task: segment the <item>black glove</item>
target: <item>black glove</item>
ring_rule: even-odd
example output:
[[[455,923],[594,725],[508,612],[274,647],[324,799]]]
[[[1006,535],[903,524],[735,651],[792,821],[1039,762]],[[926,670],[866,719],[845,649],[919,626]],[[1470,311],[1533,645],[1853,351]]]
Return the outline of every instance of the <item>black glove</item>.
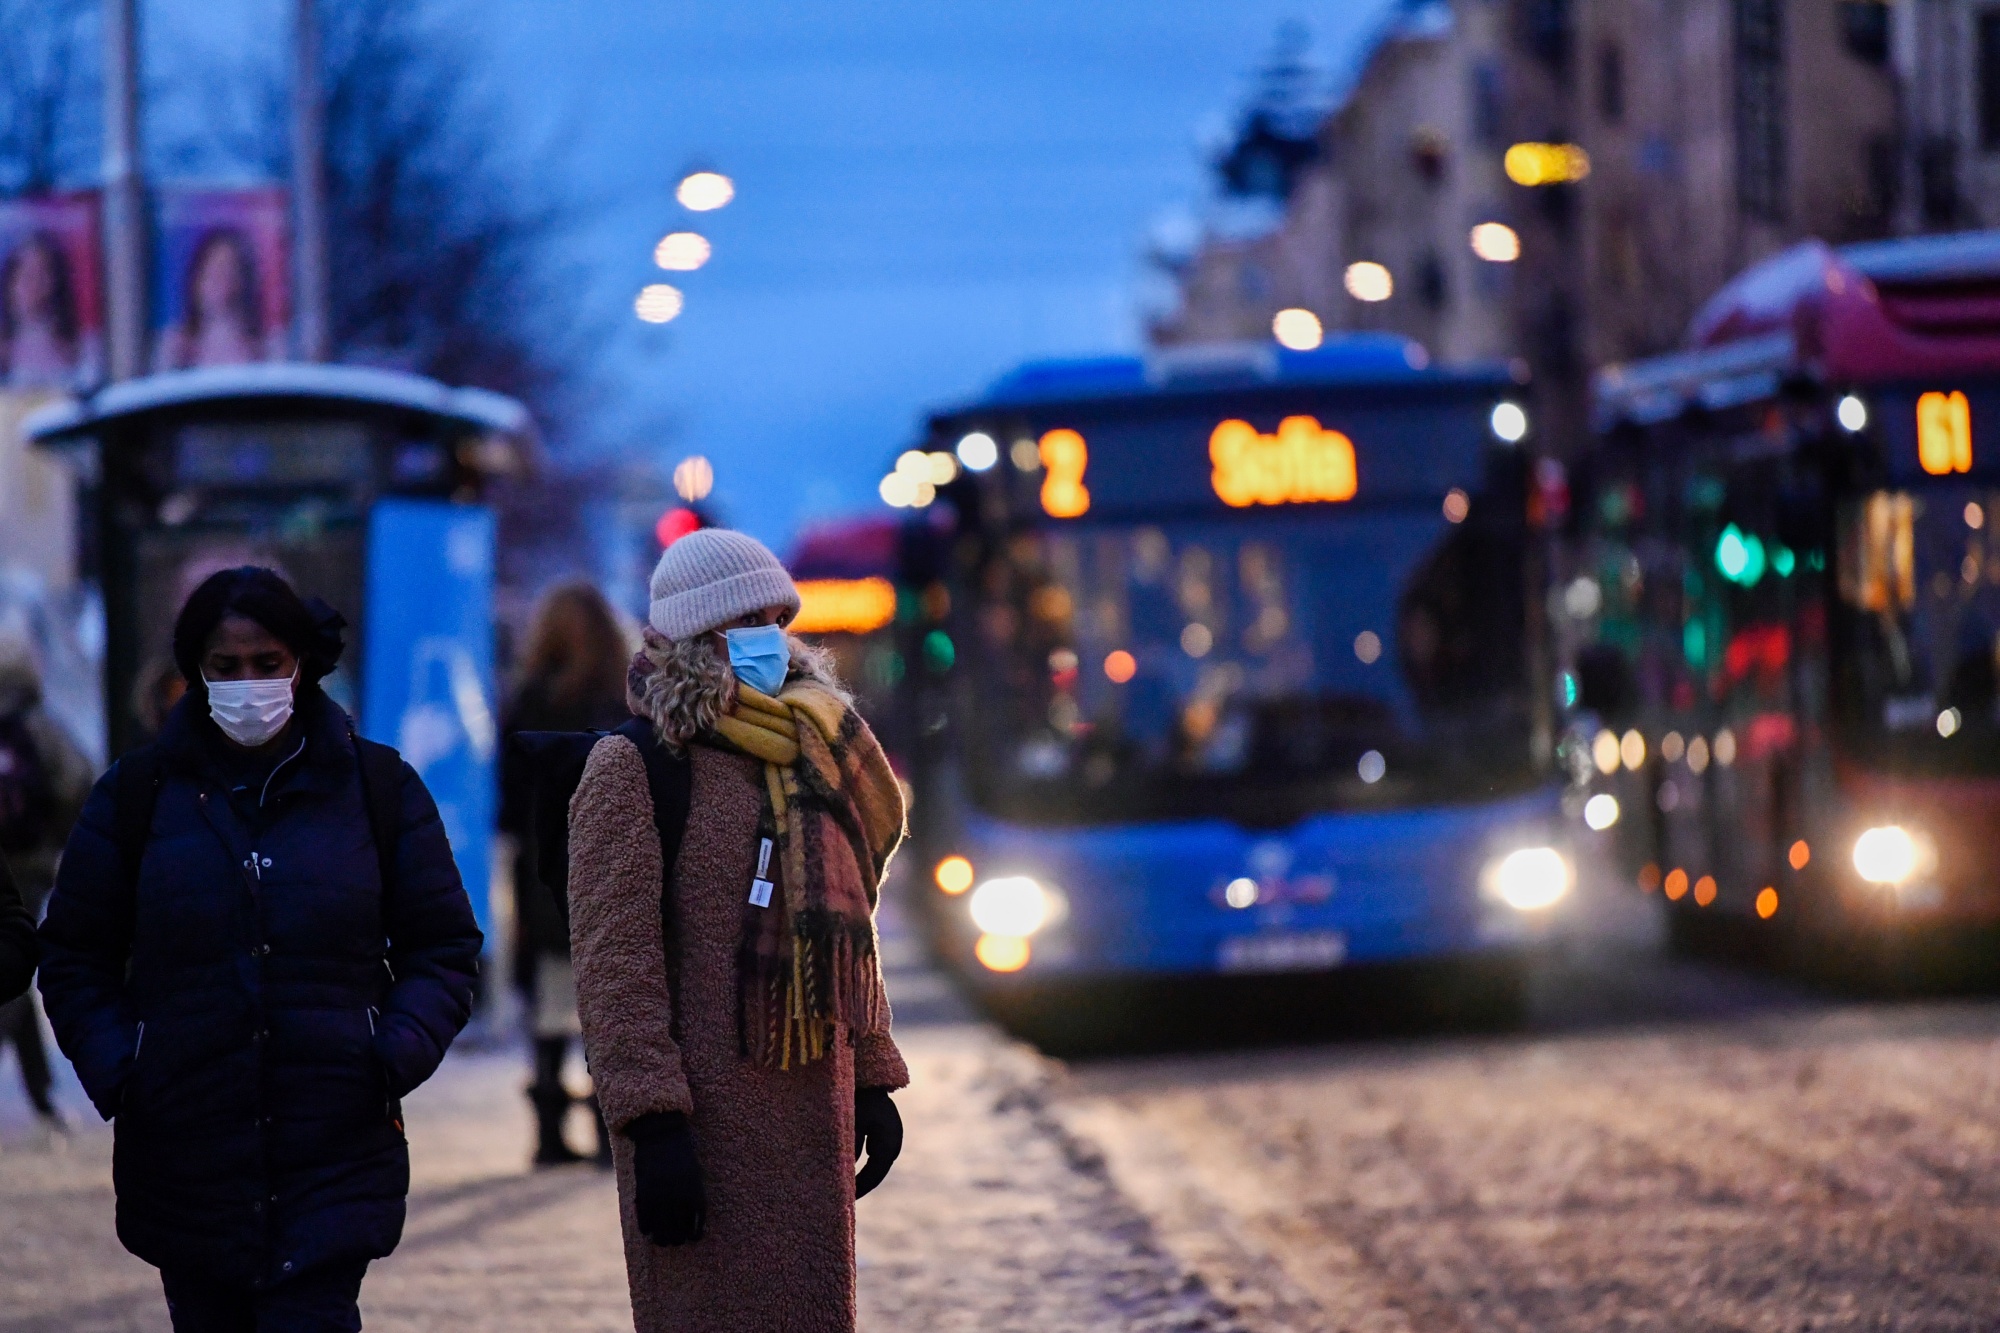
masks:
[[[676,1111],[643,1115],[630,1123],[623,1132],[634,1142],[635,1210],[639,1231],[658,1246],[676,1246],[700,1241],[705,1226],[705,1191],[691,1127],[684,1113]]]
[[[855,1149],[857,1162],[866,1149],[867,1160],[855,1180],[855,1198],[860,1198],[878,1186],[887,1175],[900,1153],[903,1141],[903,1125],[888,1088],[858,1088],[855,1097]]]

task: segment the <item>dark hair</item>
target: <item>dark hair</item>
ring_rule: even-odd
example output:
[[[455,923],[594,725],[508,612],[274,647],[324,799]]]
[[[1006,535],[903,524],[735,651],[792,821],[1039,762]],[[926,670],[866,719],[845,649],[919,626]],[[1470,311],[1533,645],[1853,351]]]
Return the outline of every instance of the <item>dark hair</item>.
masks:
[[[8,255],[0,270],[0,338],[11,339],[16,332],[7,304],[18,269],[31,249],[38,250],[50,261],[54,289],[52,296],[56,333],[62,341],[73,346],[79,337],[77,301],[68,256],[55,236],[45,230],[39,229],[28,234]]]
[[[221,226],[206,231],[196,244],[182,276],[181,323],[190,337],[200,334],[201,312],[197,290],[201,275],[211,253],[225,249],[233,253],[242,283],[236,299],[237,313],[249,335],[260,338],[264,333],[257,263],[249,240],[235,227]]]
[[[300,662],[300,690],[316,688],[319,681],[333,670],[343,650],[344,617],[318,598],[302,599],[284,578],[268,568],[244,566],[217,572],[199,585],[184,603],[174,626],[172,648],[174,661],[192,693],[206,694],[200,665],[210,636],[225,617],[236,614],[258,623],[291,650]]]

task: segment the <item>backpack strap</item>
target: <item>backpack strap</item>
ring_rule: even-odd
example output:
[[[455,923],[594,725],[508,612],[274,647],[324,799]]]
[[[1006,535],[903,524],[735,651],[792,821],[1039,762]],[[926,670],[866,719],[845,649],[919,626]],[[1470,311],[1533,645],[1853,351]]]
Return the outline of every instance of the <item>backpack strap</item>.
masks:
[[[620,726],[612,733],[626,737],[637,747],[645,764],[652,801],[654,820],[661,847],[664,880],[670,880],[683,839],[691,804],[691,761],[687,754],[675,755],[660,741],[650,721],[635,717]]]
[[[400,822],[403,759],[393,747],[370,740],[350,732],[356,750],[364,805],[377,854],[381,885],[386,894],[395,883]]]
[[[113,777],[113,838],[118,850],[128,891],[136,885],[163,777],[159,753],[155,745],[148,744],[129,752],[116,762]]]

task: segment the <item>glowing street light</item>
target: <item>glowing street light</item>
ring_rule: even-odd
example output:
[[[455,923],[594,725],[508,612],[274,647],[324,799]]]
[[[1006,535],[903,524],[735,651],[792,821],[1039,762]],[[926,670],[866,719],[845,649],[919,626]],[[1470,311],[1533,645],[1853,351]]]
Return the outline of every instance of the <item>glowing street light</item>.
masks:
[[[673,474],[673,485],[678,495],[687,502],[694,503],[704,499],[711,493],[714,483],[714,469],[709,460],[699,454],[683,459],[675,468]]]
[[[683,310],[684,298],[680,290],[670,284],[658,283],[648,285],[642,289],[635,301],[635,312],[641,320],[653,324],[665,324],[676,318]]]
[[[1520,236],[1510,226],[1496,222],[1484,222],[1472,228],[1469,238],[1471,249],[1478,258],[1493,263],[1510,263],[1519,259],[1521,252]]]
[[[1578,182],[1590,175],[1591,165],[1587,151],[1575,144],[1524,142],[1512,145],[1503,156],[1503,169],[1508,178],[1517,185],[1531,187]]]
[[[695,212],[713,211],[727,205],[734,198],[735,188],[730,178],[715,171],[697,171],[686,176],[677,187],[676,198],[683,207]]]
[[[1303,352],[1315,350],[1322,345],[1324,334],[1322,322],[1313,312],[1300,308],[1288,308],[1277,313],[1272,324],[1274,338],[1286,349]]]
[[[663,270],[686,272],[698,270],[710,259],[712,251],[709,241],[698,233],[681,231],[666,235],[657,245],[654,254],[656,264]]]
[[[1345,289],[1354,299],[1367,303],[1387,301],[1393,295],[1394,283],[1390,270],[1378,262],[1360,261],[1347,265],[1344,276]]]

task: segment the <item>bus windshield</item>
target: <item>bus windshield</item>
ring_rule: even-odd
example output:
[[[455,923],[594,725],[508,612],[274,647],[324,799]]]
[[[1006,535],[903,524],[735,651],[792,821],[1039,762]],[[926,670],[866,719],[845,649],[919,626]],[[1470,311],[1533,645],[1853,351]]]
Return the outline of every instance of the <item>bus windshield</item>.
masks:
[[[1255,825],[1286,822],[1317,810],[1413,804],[1513,791],[1533,782],[1523,536],[1512,504],[1472,502],[1456,491],[1442,505],[1415,502],[1346,511],[1028,529],[999,539],[972,574],[971,641],[959,709],[974,799],[1003,817],[1054,822],[1219,815]]]
[[[1842,650],[1835,655],[1835,707],[1847,757],[1862,766],[1900,771],[1942,773],[2000,772],[2000,716],[1995,677],[2000,677],[2000,545],[1993,528],[2000,491],[1969,483],[1928,485],[1918,490],[1880,490],[1846,502],[1840,509],[1840,593]]]

